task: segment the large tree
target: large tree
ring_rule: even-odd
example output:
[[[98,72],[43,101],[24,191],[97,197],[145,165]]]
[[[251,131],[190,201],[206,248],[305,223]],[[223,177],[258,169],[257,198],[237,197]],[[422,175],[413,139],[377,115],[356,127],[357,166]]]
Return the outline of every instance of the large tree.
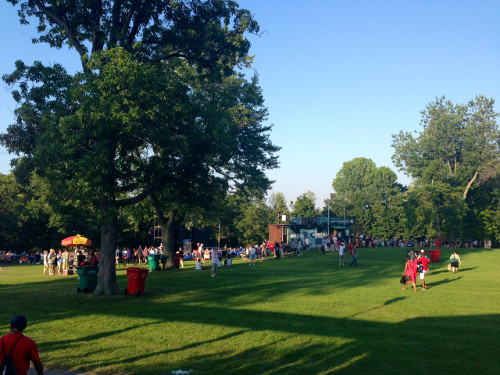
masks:
[[[240,9],[234,1],[165,1],[161,0],[76,2],[68,1],[8,0],[15,5],[20,5],[21,22],[27,22],[33,17],[38,18],[40,37],[36,40],[57,48],[67,45],[76,50],[82,60],[82,71],[71,77],[60,64],[45,68],[40,62],[30,66],[18,61],[15,73],[3,77],[7,83],[20,85],[13,95],[19,103],[15,122],[0,139],[9,151],[20,155],[14,162],[16,175],[27,177],[32,171],[53,182],[53,192],[65,197],[70,196],[95,208],[100,213],[101,229],[101,254],[99,283],[95,293],[111,295],[118,292],[114,262],[118,209],[139,202],[176,179],[189,166],[198,165],[213,173],[221,175],[236,173],[244,180],[252,175],[248,172],[276,166],[276,158],[272,155],[276,150],[265,133],[271,128],[262,126],[262,118],[243,102],[237,105],[214,93],[229,81],[241,78],[237,73],[238,67],[249,66],[249,42],[244,36],[244,32],[258,32],[258,26],[248,11]],[[227,166],[233,162],[244,163],[240,147],[228,153],[231,143],[245,138],[250,140],[243,148],[258,147],[262,152],[236,172],[228,171]],[[240,82],[234,85],[241,87],[248,83]]]
[[[425,198],[425,202],[433,208],[433,214],[437,235],[440,236],[442,222],[453,218],[456,213],[464,212],[463,204],[460,200],[466,201],[472,190],[486,184],[497,176],[500,170],[500,131],[496,119],[498,115],[493,108],[494,100],[479,96],[465,104],[454,104],[443,96],[430,103],[422,113],[421,125],[423,129],[415,136],[409,132],[401,132],[393,136],[394,162],[399,169],[414,179],[416,188],[424,189],[421,196]],[[460,222],[453,224],[459,226]]]
[[[458,189],[465,201],[470,190],[479,186],[496,177],[500,170],[500,131],[496,119],[498,115],[493,108],[494,100],[479,96],[465,104],[454,104],[443,96],[430,103],[422,113],[421,125],[423,129],[416,137],[411,133],[402,131],[398,134],[393,136],[393,146],[395,150],[393,160],[398,168],[413,178],[431,184],[435,181],[440,180]]]

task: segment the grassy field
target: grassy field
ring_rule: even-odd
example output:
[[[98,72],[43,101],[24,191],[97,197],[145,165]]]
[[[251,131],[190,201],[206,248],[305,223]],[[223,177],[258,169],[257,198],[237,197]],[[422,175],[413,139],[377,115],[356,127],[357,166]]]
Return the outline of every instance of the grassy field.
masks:
[[[374,249],[359,249],[358,268],[339,267],[337,254],[310,251],[302,256],[278,260],[270,259],[253,267],[238,259],[231,268],[219,269],[217,278],[210,278],[210,270],[193,271],[194,263],[187,263],[185,269],[150,273],[146,282],[146,294],[141,297],[97,297],[75,293],[79,283],[76,276],[42,276],[42,265],[16,265],[0,269],[0,332],[7,333],[10,317],[25,313],[29,322],[25,334],[37,341],[43,362],[50,367],[83,370],[99,374],[170,374],[176,370],[192,370],[191,374],[489,374],[500,374],[500,278],[497,266],[500,250],[464,249],[460,251],[463,264],[458,274],[448,273],[445,261],[451,253],[451,249],[442,249],[441,263],[432,263],[427,279],[429,290],[401,290],[399,282],[407,250],[395,248]],[[126,270],[118,269],[119,287],[127,287]]]

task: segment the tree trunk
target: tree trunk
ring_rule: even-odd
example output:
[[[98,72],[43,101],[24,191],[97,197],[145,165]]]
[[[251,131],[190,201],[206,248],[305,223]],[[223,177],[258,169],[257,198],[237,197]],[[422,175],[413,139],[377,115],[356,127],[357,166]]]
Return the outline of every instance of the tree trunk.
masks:
[[[475,181],[477,179],[478,173],[477,171],[476,171],[473,177],[468,183],[464,191],[463,195],[463,199],[464,201],[467,197],[467,195],[472,185]]]
[[[98,283],[93,295],[100,295],[104,294],[110,296],[121,293],[117,285],[116,278],[115,254],[117,233],[117,214],[116,210],[107,208],[102,210],[101,239],[101,245],[99,261],[99,272]]]
[[[441,219],[439,209],[438,212],[436,214],[436,236],[437,238],[441,238]]]
[[[174,264],[175,244],[176,212],[172,210],[168,215],[163,221],[161,219],[160,221],[162,228],[162,237],[163,251],[165,256],[167,256],[166,264],[165,269],[172,269],[175,267]]]

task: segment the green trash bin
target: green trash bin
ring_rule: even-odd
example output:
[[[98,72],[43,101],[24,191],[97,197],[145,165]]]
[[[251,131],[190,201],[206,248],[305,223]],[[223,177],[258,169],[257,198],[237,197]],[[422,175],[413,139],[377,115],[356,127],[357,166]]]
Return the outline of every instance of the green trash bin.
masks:
[[[160,270],[160,254],[151,254],[147,256],[149,267],[149,271],[156,271]]]
[[[77,272],[79,276],[80,286],[77,290],[78,293],[90,293],[95,290],[97,286],[97,282],[98,266],[92,266],[88,265],[90,266],[85,266],[77,267]]]

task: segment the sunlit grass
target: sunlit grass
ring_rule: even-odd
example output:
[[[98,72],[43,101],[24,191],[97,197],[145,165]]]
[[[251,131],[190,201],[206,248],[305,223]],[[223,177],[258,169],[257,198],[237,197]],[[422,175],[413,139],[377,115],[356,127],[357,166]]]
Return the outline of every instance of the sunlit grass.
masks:
[[[0,269],[0,329],[7,333],[10,316],[22,313],[28,317],[29,325],[25,333],[37,341],[43,361],[51,367],[85,370],[100,374],[170,374],[174,369],[193,370],[192,374],[390,374],[500,373],[500,365],[496,360],[500,330],[500,283],[496,263],[500,250],[468,249],[461,252],[463,265],[458,274],[449,273],[444,262],[452,250],[442,249],[441,263],[432,263],[427,280],[430,288],[426,291],[401,290],[398,282],[403,269],[405,248],[361,249],[357,268],[339,267],[337,254],[322,255],[315,249],[301,256],[279,260],[269,259],[253,267],[238,259],[233,267],[220,269],[216,278],[210,278],[210,269],[200,272],[192,270],[194,264],[187,262],[184,270],[150,273],[146,282],[145,295],[141,297],[96,297],[75,293],[79,283],[76,276],[42,276],[42,266],[17,265]],[[118,283],[123,288],[127,286],[126,269],[119,268]],[[450,355],[461,360],[450,361]]]

